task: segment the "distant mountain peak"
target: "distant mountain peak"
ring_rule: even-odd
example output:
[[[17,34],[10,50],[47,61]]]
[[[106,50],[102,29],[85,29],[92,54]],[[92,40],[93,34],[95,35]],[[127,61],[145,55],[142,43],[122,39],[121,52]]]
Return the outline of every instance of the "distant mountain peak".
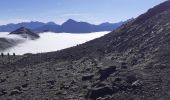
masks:
[[[67,21],[62,24],[62,25],[69,24],[76,23],[78,22],[72,19],[68,19]]]
[[[28,30],[29,32],[30,30],[24,27],[22,27],[18,29],[17,30],[10,33],[11,34],[27,34]]]
[[[10,33],[11,34],[19,35],[25,38],[35,39],[40,37],[39,36],[39,35],[31,31],[31,30],[24,27],[22,27]]]
[[[52,22],[49,22],[45,24],[49,25],[56,25],[56,23]]]
[[[65,22],[78,22],[72,19],[69,19]]]

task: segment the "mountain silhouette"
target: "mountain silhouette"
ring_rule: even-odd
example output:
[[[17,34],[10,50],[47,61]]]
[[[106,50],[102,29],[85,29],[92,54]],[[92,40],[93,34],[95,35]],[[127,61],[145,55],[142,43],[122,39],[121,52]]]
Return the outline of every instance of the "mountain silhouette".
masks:
[[[114,24],[110,23],[105,24],[105,23],[99,25],[95,25],[85,22],[78,22],[74,20],[70,19],[69,19],[60,26],[58,25],[48,25],[41,27],[35,30],[40,30],[38,31],[42,30],[40,31],[47,30],[53,32],[62,33],[60,32],[73,33],[89,33],[94,32],[107,31],[111,31],[117,28],[123,24],[127,22],[112,23]]]
[[[21,27],[25,27],[32,30],[37,33],[46,32],[51,32],[60,33],[64,32],[73,33],[87,33],[92,32],[107,31],[111,31],[117,28],[123,24],[127,22],[125,21],[126,22],[112,23],[107,23],[107,26],[106,24],[96,25],[91,24],[86,22],[78,22],[74,20],[70,19],[68,20],[61,25],[59,25],[53,22],[44,23],[40,22],[26,22],[15,24],[9,24],[0,26],[0,32],[11,32]]]
[[[8,34],[13,34],[23,36],[21,37],[33,39],[39,38],[39,35],[24,27],[22,27]]]
[[[40,27],[44,25],[45,25],[45,23],[39,22],[21,22],[23,23],[13,24],[1,25],[0,28],[0,32],[11,32],[15,30],[16,30],[21,27],[25,27],[32,30],[33,29]]]

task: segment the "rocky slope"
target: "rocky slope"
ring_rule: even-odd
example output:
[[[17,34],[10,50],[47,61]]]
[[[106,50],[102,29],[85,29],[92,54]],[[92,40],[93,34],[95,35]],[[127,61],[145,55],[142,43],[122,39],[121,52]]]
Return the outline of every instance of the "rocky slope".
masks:
[[[170,100],[170,84],[169,86],[170,79],[170,52],[169,54],[170,46],[170,7],[170,0],[169,0],[151,9],[146,13],[140,16],[136,19],[122,26],[109,34],[81,45],[60,51],[33,55],[29,54],[21,56],[7,56],[1,57],[0,74],[0,99],[4,100],[8,99],[9,100],[15,99],[20,100],[31,100],[29,99],[38,100]]]

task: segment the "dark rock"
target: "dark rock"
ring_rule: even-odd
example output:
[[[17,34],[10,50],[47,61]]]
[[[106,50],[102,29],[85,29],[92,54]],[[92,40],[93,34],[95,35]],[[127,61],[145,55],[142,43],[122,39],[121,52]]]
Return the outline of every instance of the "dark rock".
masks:
[[[100,83],[96,83],[91,86],[97,88],[104,87],[107,85],[105,83],[99,82]]]
[[[10,96],[17,95],[21,94],[22,92],[16,89],[15,90],[11,90],[13,91],[9,94]]]
[[[23,91],[22,90],[20,86],[17,86],[13,88],[17,90],[19,91]]]
[[[6,81],[6,79],[0,79],[0,83],[2,83]]]
[[[114,82],[121,82],[122,80],[122,78],[115,78]]]
[[[69,83],[72,85],[76,84],[76,80],[73,80]]]
[[[128,88],[131,88],[131,86],[126,83],[123,83],[115,85],[118,86],[120,92],[121,91],[127,91]]]
[[[116,66],[111,66],[109,67],[104,69],[100,69],[99,72],[100,76],[99,80],[103,81],[104,80],[108,78],[106,77],[108,77],[116,71]]]
[[[57,95],[61,95],[63,93],[60,89],[60,91],[58,91],[54,94]]]
[[[49,83],[51,85],[55,85],[56,80],[55,82],[55,80],[50,80],[46,82]]]
[[[125,65],[120,67],[123,69],[127,69],[129,67]]]
[[[26,84],[24,84],[23,83],[22,88],[27,88],[28,86],[27,82]]]
[[[62,84],[60,88],[60,90],[66,89],[64,90],[66,90],[70,88],[70,87],[71,86]]]
[[[131,76],[127,76],[126,81],[126,82],[131,84],[139,79],[135,78],[137,77],[133,75],[129,75]]]
[[[88,98],[93,99],[91,100],[96,100],[97,98],[106,96],[107,95],[112,95],[114,92],[112,88],[108,87],[103,87],[99,88],[91,89],[88,93]]]
[[[135,89],[141,89],[142,88],[142,84],[141,81],[138,80],[132,83],[132,88]]]
[[[127,69],[128,67],[127,63],[123,62],[122,61],[121,68],[123,69]]]
[[[132,65],[136,65],[138,61],[137,59],[133,59],[131,62]]]
[[[93,73],[92,75],[86,75],[82,76],[82,81],[85,81],[90,80],[94,77]]]
[[[84,85],[83,88],[83,89],[87,89],[88,87],[88,85]]]
[[[8,92],[4,89],[0,89],[0,96],[6,95],[7,93]]]

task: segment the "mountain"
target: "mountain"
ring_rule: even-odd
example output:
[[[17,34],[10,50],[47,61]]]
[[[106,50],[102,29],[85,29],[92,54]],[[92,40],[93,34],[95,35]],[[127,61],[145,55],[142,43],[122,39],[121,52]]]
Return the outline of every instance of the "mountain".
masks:
[[[169,92],[170,90],[170,53],[170,8],[170,0],[156,6],[137,18],[127,23],[110,33],[102,37],[71,48],[66,49],[54,52],[35,54],[29,54],[13,57],[11,56],[12,60],[5,60],[7,57],[2,58],[4,63],[0,65],[1,72],[0,91],[0,99],[4,100],[5,99],[38,99],[42,100],[46,99],[55,100],[169,100],[170,96]]]
[[[11,32],[21,27],[25,27],[29,29],[34,29],[42,26],[46,24],[45,23],[39,22],[21,22],[23,23],[13,24],[1,25],[0,28],[0,32]]]
[[[106,23],[99,25],[95,25],[85,22],[78,22],[74,20],[70,19],[61,25],[57,25],[56,23],[52,22],[45,23],[39,22],[26,22],[15,24],[9,24],[0,26],[0,32],[10,32],[17,29],[21,27],[25,27],[32,30],[37,33],[49,31],[50,32],[54,32],[59,33],[63,32],[74,33],[87,33],[92,32],[107,31],[111,31],[117,28],[126,22],[127,21],[123,22],[115,23],[110,23],[104,24]]]
[[[62,24],[61,27],[61,31],[65,32],[76,33],[87,33],[94,32],[93,27],[94,26],[96,25],[92,25],[88,23],[84,22],[78,22],[71,19],[69,19],[69,20]]]
[[[33,29],[34,31],[38,33],[45,32],[54,32],[58,33],[61,32],[61,26],[56,24],[48,24],[44,25],[35,29]]]
[[[39,35],[24,27],[22,27],[8,34],[12,34],[19,35],[25,38],[36,39],[40,37]]]
[[[78,22],[74,20],[70,19],[69,19],[60,26],[61,25],[46,25],[41,27],[37,29],[35,29],[36,31],[43,32],[44,30],[58,33],[66,32],[67,33],[89,33],[93,32],[106,31],[111,31],[117,28],[126,22],[122,22],[111,24],[113,23],[106,23],[108,24],[104,23],[99,25],[95,25],[85,22]]]

